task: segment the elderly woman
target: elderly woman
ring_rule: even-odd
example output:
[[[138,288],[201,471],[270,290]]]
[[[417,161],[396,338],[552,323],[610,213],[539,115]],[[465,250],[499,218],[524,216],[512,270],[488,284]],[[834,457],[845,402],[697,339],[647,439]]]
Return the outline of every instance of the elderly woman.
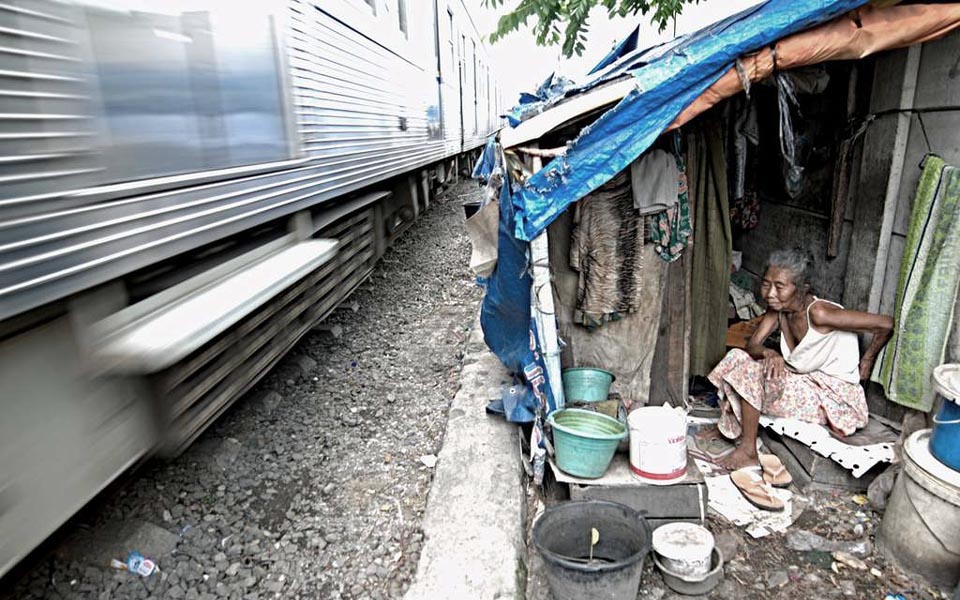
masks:
[[[812,292],[809,277],[812,260],[798,249],[772,253],[762,280],[761,292],[768,308],[745,350],[732,349],[708,376],[709,380],[718,388],[722,401],[718,432],[707,432],[706,438],[720,434],[729,439],[742,438],[738,448],[717,462],[731,470],[758,465],[756,439],[760,414],[792,418],[828,426],[836,433],[845,436],[867,424],[868,410],[863,389],[859,383],[869,377],[876,357],[891,336],[893,321],[887,316],[844,309],[839,304],[815,297]],[[776,330],[780,331],[780,352],[765,347],[763,341]],[[860,357],[857,333],[871,333],[872,339],[864,355]]]

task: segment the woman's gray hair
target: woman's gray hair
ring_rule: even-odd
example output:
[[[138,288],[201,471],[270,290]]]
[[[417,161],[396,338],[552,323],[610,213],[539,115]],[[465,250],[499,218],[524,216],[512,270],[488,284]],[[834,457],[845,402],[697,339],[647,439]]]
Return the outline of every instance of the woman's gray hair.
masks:
[[[784,249],[772,252],[768,260],[765,271],[771,267],[775,267],[788,270],[793,274],[793,283],[800,289],[812,289],[812,284],[811,280],[814,262],[813,257],[810,252],[797,248],[791,249]]]

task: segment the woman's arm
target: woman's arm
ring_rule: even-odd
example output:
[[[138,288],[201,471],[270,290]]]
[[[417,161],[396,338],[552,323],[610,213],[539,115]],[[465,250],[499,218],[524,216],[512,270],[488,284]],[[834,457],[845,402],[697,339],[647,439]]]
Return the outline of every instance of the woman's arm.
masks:
[[[774,350],[765,347],[762,342],[779,327],[779,313],[769,309],[765,314],[759,326],[755,331],[748,342],[746,351],[752,358],[763,361],[763,371],[765,379],[781,379],[785,373],[785,362],[782,356]]]
[[[872,338],[868,347],[862,356],[860,362],[860,375],[862,380],[868,379],[877,356],[892,336],[894,321],[890,316],[859,311],[847,310],[834,305],[819,301],[810,308],[810,317],[811,323],[817,330],[825,333],[834,330],[838,330],[872,334]]]
[[[749,340],[745,349],[748,354],[755,359],[760,360],[777,356],[781,356],[777,352],[765,347],[762,343],[779,327],[778,318],[778,311],[768,310],[764,315],[758,327],[754,332]]]

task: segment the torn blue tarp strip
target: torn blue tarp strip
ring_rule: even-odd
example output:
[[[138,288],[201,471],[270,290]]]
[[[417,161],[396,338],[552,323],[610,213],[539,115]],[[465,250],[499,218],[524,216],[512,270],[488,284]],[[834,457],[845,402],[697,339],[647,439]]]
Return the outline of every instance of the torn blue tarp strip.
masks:
[[[518,395],[512,398],[516,403],[507,410],[507,420],[518,422],[531,422],[541,402],[545,405],[547,414],[556,406],[550,388],[546,383],[546,373],[537,338],[533,329],[531,314],[531,290],[532,280],[528,267],[528,243],[517,239],[512,234],[514,212],[509,183],[505,182],[501,189],[497,265],[486,283],[486,293],[482,302],[480,322],[486,344],[507,368],[529,387],[530,393]]]
[[[531,102],[522,102],[513,107],[509,113],[505,115],[510,127],[517,127],[525,120],[542,112],[545,106],[545,102],[541,101],[535,101]],[[522,94],[522,96],[532,96],[529,94]]]
[[[631,71],[636,83],[636,89],[589,127],[570,145],[565,155],[555,159],[529,178],[514,197],[516,213],[514,233],[520,240],[531,240],[544,230],[570,204],[601,186],[639,157],[681,112],[721,76],[739,56],[760,49],[788,35],[832,19],[863,4],[866,0],[770,0],[764,4],[685,37],[658,58]]]
[[[608,66],[616,62],[624,56],[637,50],[639,41],[639,25],[605,56],[601,60],[587,75],[592,75],[604,69]]]
[[[668,41],[644,48],[637,47],[631,51],[626,51],[603,69],[594,69],[596,76],[591,80],[587,81],[577,88],[577,92],[586,90],[621,76],[630,71],[647,64],[655,62],[676,48],[680,48],[705,35],[721,35],[730,24],[748,18],[755,12],[760,9],[762,5],[755,5],[727,17],[703,29],[676,37]],[[624,41],[629,40],[629,35]]]
[[[519,96],[519,104],[531,104],[536,103],[541,101],[543,99],[534,94],[526,92],[521,92]]]
[[[495,136],[491,136],[485,145],[483,150],[474,167],[471,177],[480,181],[485,185],[496,166],[496,155],[499,151],[497,147]]]
[[[567,78],[551,73],[538,87],[534,93],[520,92],[519,103],[507,114],[508,124],[512,127],[516,127],[525,120],[532,117],[546,109],[554,102],[562,98],[567,90],[575,89],[573,82]]]
[[[536,416],[535,410],[538,402],[531,387],[525,384],[510,386],[503,390],[501,397],[490,401],[485,409],[488,414],[494,414],[505,417],[508,421],[516,423],[529,423],[534,421]]]

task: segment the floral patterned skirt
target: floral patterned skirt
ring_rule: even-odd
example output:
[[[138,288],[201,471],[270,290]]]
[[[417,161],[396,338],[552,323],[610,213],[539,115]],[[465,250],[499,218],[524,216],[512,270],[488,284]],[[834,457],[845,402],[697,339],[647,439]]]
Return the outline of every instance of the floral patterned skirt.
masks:
[[[721,416],[718,425],[722,434],[732,439],[741,435],[741,402],[745,401],[765,415],[790,418],[830,426],[847,436],[867,424],[868,408],[862,387],[819,372],[800,374],[787,370],[781,380],[764,380],[762,362],[754,359],[742,349],[732,349],[709,374],[708,379],[718,388],[721,399]]]

